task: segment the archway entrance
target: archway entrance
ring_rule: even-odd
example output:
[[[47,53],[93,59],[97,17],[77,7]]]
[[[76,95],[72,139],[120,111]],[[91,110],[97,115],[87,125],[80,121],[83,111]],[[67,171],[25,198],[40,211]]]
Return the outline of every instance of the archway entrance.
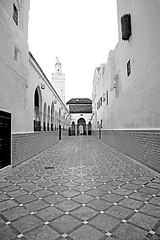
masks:
[[[80,118],[79,120],[78,118],[77,125],[77,135],[86,135],[86,122],[84,118]]]
[[[75,135],[75,122],[72,122],[71,129],[71,135]]]
[[[92,126],[90,121],[89,120],[88,127],[88,135],[91,135],[92,133]]]
[[[37,87],[34,94],[34,131],[41,131],[41,122],[42,106],[42,101],[41,92],[39,87]]]
[[[54,129],[54,105],[52,101],[51,110],[51,131],[55,130]]]
[[[47,107],[46,103],[44,103],[43,112],[43,131],[46,131],[46,113]]]

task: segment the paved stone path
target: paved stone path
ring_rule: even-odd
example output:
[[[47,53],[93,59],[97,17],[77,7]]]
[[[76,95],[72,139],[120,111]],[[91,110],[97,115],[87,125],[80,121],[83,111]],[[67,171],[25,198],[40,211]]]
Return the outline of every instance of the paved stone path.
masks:
[[[147,239],[156,240],[160,239],[160,175],[148,169],[106,145],[98,140],[88,136],[80,136],[78,137],[70,137],[31,159],[18,167],[14,168],[10,174],[0,179],[0,240],[15,240],[19,239],[28,240],[58,240],[62,239],[75,240],[133,240]]]

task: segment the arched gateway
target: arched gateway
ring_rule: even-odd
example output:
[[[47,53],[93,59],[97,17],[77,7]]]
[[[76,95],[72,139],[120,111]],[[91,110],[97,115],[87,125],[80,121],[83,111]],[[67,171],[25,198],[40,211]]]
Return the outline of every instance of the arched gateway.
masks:
[[[35,91],[34,94],[34,131],[41,131],[41,126],[42,110],[42,97],[40,87],[38,86]]]
[[[77,122],[77,135],[86,135],[86,122],[84,118],[79,118]]]
[[[69,130],[69,135],[91,135],[91,131],[92,127],[91,127],[92,109],[92,100],[91,100],[87,98],[73,98],[66,103],[68,105],[69,111],[71,117],[72,123]]]

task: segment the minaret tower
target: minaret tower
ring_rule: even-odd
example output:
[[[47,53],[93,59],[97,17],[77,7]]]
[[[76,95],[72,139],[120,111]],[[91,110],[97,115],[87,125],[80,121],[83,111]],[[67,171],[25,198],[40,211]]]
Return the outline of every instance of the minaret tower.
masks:
[[[61,69],[62,64],[59,62],[59,58],[57,57],[56,56],[55,72],[56,73],[52,73],[52,84],[54,88],[58,94],[60,98],[61,98],[64,103],[65,103],[65,74],[62,73],[62,67]]]

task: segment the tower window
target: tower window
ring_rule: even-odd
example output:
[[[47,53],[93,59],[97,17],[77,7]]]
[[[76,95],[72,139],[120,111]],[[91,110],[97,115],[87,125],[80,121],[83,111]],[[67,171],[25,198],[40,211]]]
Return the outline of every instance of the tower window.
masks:
[[[131,16],[130,14],[126,14],[122,16],[121,19],[121,23],[122,37],[123,40],[129,40],[130,37],[132,33],[131,24]]]
[[[17,26],[18,26],[18,9],[14,3],[13,5],[13,19]]]
[[[14,53],[14,59],[17,63],[18,61],[19,55],[19,51],[15,46]]]
[[[131,73],[131,66],[130,59],[127,63],[127,75],[128,77]]]

